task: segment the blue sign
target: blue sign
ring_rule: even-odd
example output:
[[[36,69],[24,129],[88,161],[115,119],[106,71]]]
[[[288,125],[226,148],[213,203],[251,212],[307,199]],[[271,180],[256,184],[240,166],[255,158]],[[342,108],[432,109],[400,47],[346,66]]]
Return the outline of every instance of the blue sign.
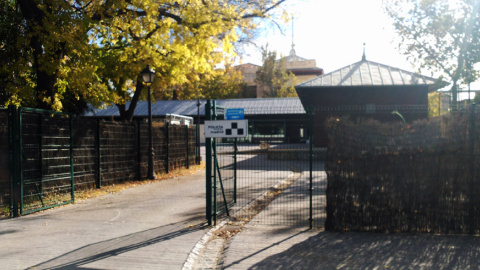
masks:
[[[244,109],[242,108],[235,108],[233,109],[226,109],[226,115],[225,113],[226,120],[243,120],[244,118]]]

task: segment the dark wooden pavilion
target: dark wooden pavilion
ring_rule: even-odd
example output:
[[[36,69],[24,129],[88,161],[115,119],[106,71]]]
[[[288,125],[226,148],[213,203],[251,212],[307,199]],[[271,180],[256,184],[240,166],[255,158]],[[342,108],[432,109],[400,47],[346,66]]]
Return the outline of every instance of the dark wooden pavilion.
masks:
[[[400,116],[391,113],[397,110],[408,122],[428,117],[428,93],[437,89],[439,84],[436,79],[367,60],[364,55],[361,61],[355,63],[297,85],[296,90],[305,110],[313,109],[315,114],[314,129],[314,142],[316,146],[326,146],[328,142],[327,132],[325,128],[325,121],[328,117],[349,115],[354,118],[367,117],[385,121],[401,121]]]

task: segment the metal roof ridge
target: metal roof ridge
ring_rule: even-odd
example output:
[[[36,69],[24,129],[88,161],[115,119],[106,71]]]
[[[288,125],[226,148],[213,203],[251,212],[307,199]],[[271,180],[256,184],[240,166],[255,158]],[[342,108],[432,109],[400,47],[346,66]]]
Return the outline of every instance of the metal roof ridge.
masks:
[[[343,76],[343,69],[341,69],[339,70],[340,76],[340,82],[342,80]],[[333,84],[332,85],[333,87]]]
[[[359,64],[358,72],[359,72],[360,81],[360,85],[362,86],[364,85],[363,83],[363,79],[361,66],[364,61],[360,61],[362,62]],[[353,83],[352,81],[352,85],[353,87]],[[368,66],[368,63],[367,64]]]
[[[389,73],[392,84],[392,85],[396,85],[395,84],[392,74],[391,67],[390,66],[386,66],[387,69]]]
[[[378,70],[379,76],[380,74],[379,78],[380,76],[381,85],[383,86],[385,83],[383,79],[382,73],[381,69],[379,65],[376,66],[376,67]]]
[[[355,71],[355,70],[359,68],[362,61],[358,61],[360,62],[357,62],[345,67],[345,68],[347,67],[351,69],[345,74],[345,78],[342,77],[338,85],[340,86],[348,79],[350,79],[350,84],[352,87],[353,83],[352,76],[351,76]],[[331,72],[332,74],[335,72]]]
[[[374,85],[373,80],[372,72],[370,67],[370,63],[367,62],[367,65],[370,79],[371,85]]]
[[[402,72],[403,71],[399,69],[398,71],[400,75],[400,77],[404,86],[406,83],[405,84],[405,80]]]

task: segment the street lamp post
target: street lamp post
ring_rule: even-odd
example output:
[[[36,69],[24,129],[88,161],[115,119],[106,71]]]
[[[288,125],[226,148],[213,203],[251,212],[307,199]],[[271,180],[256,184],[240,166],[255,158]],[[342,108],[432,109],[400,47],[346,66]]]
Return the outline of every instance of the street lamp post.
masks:
[[[197,116],[196,135],[196,143],[197,151],[196,160],[196,164],[199,165],[200,163],[200,142],[200,108],[201,104],[199,98],[197,101]]]
[[[153,148],[153,135],[152,120],[151,97],[151,85],[154,81],[156,76],[155,71],[153,71],[147,64],[147,66],[141,73],[143,81],[148,85],[148,121],[149,125],[148,128],[149,144],[148,161],[148,165],[147,178],[152,180],[155,179],[153,164],[154,149]]]

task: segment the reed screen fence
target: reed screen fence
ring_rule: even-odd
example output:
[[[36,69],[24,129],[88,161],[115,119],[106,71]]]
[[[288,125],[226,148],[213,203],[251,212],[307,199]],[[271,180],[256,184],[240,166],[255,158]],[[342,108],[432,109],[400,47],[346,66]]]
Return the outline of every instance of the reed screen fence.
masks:
[[[468,110],[449,114],[427,120],[420,120],[410,123],[404,123],[400,120],[394,123],[384,123],[373,120],[360,119],[352,120],[347,117],[332,117],[327,122],[330,142],[327,154],[326,168],[328,180],[327,193],[327,212],[326,229],[334,231],[422,232],[431,233],[480,233],[480,168],[479,164],[480,150],[480,114],[472,105]]]

